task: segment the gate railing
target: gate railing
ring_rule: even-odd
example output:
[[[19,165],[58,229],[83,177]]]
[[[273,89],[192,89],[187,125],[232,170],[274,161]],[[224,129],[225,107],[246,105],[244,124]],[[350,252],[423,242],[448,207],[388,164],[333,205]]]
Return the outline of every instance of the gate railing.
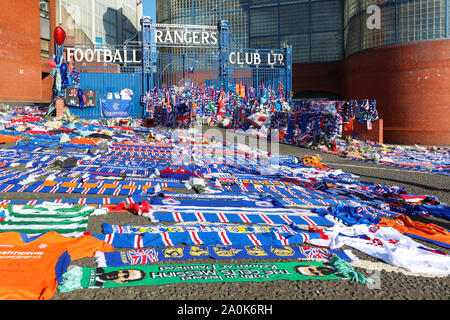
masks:
[[[140,101],[141,96],[155,87],[170,86],[185,86],[191,84],[211,86],[229,91],[237,83],[256,88],[261,84],[276,90],[283,90],[285,97],[290,98],[292,87],[292,48],[278,49],[257,49],[241,48],[233,44],[231,32],[227,21],[222,21],[216,26],[169,25],[153,24],[150,17],[144,17],[141,21],[141,32],[138,41],[127,41],[122,45],[90,45],[74,44],[66,46],[66,55],[70,54],[76,61],[74,65],[81,72],[80,79],[82,86],[98,92],[98,106],[100,106],[100,100],[110,92],[119,92],[125,88],[133,90],[133,100],[132,117],[141,117],[144,111]],[[178,44],[172,42],[162,43],[164,31],[179,30],[178,39],[183,40],[180,35],[183,30],[195,30],[202,38],[201,43],[196,45]],[[72,109],[75,115],[90,118],[102,118],[100,108],[82,110]]]

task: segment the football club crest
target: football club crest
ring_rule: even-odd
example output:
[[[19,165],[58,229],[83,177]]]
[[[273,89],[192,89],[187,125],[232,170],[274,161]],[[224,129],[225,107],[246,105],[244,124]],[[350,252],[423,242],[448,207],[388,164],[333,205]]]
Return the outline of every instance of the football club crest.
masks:
[[[269,255],[264,251],[264,249],[258,246],[256,246],[246,245],[245,248],[247,252],[248,255],[255,256],[265,256]]]
[[[270,251],[276,255],[281,256],[293,256],[295,252],[294,252],[293,248],[285,246],[280,248],[277,248],[272,246],[270,250]]]
[[[164,250],[164,257],[167,258],[179,258],[183,257],[183,249],[185,248],[168,248]]]
[[[190,255],[195,256],[207,256],[209,255],[209,251],[208,248],[203,246],[204,247],[196,246],[192,246],[190,250]]]
[[[241,251],[243,250],[239,250],[232,248],[228,249],[225,247],[216,246],[215,248],[214,246],[214,251],[218,256],[222,256],[231,257],[235,255]]]

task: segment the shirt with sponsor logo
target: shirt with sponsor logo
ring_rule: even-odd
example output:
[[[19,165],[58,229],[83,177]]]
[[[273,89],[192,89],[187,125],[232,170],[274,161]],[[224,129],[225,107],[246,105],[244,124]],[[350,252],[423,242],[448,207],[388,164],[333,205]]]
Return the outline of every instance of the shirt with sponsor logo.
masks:
[[[96,251],[110,252],[115,250],[112,246],[89,235],[78,238],[72,238],[66,237],[54,231],[31,237],[19,232],[10,232],[0,233],[0,300],[48,300],[54,295],[63,275],[73,260],[93,256]]]

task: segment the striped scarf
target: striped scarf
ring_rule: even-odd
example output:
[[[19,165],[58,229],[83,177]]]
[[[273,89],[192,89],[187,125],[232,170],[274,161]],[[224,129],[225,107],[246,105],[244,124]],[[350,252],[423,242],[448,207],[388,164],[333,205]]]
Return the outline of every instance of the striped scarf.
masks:
[[[55,231],[67,237],[81,237],[87,228],[89,215],[99,215],[108,213],[106,209],[97,209],[87,206],[47,203],[37,206],[33,206],[27,205],[23,206],[17,205],[10,205],[4,210],[5,218],[0,223],[0,232],[19,232],[31,235],[37,235],[51,231]]]
[[[116,233],[104,234],[94,234],[93,236],[98,239],[106,242],[116,248],[135,248],[137,249],[147,247],[171,247],[179,245],[245,245],[283,245],[281,246],[303,243],[311,239],[316,239],[322,237],[322,234],[315,232],[308,232],[306,231],[293,234],[289,233],[268,232],[266,233],[234,233],[225,231],[211,232],[184,231],[186,232],[169,232],[153,233],[131,234]]]

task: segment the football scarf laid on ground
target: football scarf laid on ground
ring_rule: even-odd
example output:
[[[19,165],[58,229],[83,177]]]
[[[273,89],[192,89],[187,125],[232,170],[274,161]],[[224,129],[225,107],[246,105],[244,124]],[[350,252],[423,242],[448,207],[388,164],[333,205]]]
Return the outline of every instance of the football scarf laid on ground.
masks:
[[[220,232],[222,231],[227,232],[251,234],[272,232],[285,233],[290,233],[294,234],[298,232],[303,232],[303,229],[293,226],[264,226],[256,224],[254,225],[226,224],[186,224],[166,225],[160,224],[132,226],[133,225],[113,225],[106,223],[102,223],[102,230],[104,234],[116,233],[121,234],[133,234],[175,232]]]
[[[290,245],[303,243],[311,239],[319,238],[323,235],[318,232],[309,232],[305,231],[294,234],[290,233],[282,233],[272,232],[252,234],[225,232],[227,231],[211,232],[206,232],[186,231],[184,232],[169,232],[153,233],[131,234],[112,233],[110,234],[92,234],[96,238],[106,242],[116,248],[134,248],[157,247],[175,246],[184,244],[187,245],[277,245]]]
[[[110,252],[106,253],[100,252],[96,253],[96,259],[98,267],[118,267],[150,264],[162,261],[173,260],[206,259],[206,258],[221,259],[255,259],[255,258],[268,259],[329,259],[333,254],[348,262],[353,262],[353,255],[346,250],[329,250],[320,248],[289,246],[255,246],[251,245],[247,246],[239,245],[234,246],[200,246],[161,248],[155,248],[139,250],[132,250],[124,252]]]
[[[246,282],[257,282],[283,280],[329,280],[350,279],[359,283],[373,283],[373,279],[368,279],[362,274],[357,272],[345,261],[333,255],[327,262],[312,261],[308,262],[260,263],[230,264],[196,264],[135,266],[131,268],[109,267],[100,268],[74,267],[63,275],[63,279],[58,288],[58,292],[67,292],[84,288],[105,288],[156,285],[179,283]]]
[[[152,221],[177,222],[221,222],[244,223],[282,224],[286,224],[309,225],[314,226],[318,225],[323,226],[334,226],[333,222],[324,217],[314,216],[304,216],[265,214],[251,214],[237,213],[233,214],[227,213],[210,213],[194,212],[190,213],[186,212],[158,212],[148,216],[150,217]]]

